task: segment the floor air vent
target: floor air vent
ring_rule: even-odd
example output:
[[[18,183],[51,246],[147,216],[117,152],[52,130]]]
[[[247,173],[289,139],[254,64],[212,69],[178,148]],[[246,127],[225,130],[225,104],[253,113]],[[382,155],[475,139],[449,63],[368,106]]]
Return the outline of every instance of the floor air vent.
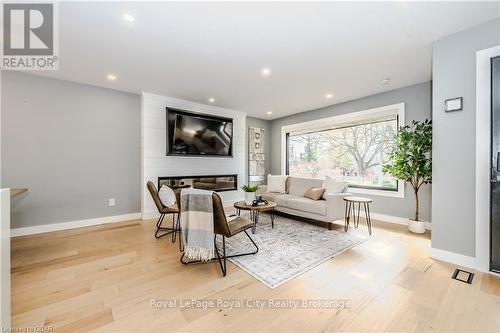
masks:
[[[465,283],[470,284],[472,283],[474,277],[474,273],[468,272],[460,269],[456,269],[451,278]]]

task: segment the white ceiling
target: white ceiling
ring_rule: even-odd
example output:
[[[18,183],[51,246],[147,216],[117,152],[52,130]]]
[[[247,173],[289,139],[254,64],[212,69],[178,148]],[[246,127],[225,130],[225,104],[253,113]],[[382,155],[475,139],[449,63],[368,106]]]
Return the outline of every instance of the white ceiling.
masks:
[[[426,81],[431,79],[431,45],[432,41],[500,16],[500,2],[392,2],[269,3],[261,2],[246,3],[144,2],[60,2],[60,70],[39,72],[38,74],[136,93],[144,91],[208,104],[208,97],[216,98],[215,105],[244,111],[253,116],[272,119]],[[123,19],[124,12],[133,15],[136,22],[130,23]],[[271,75],[265,79],[260,73],[265,66],[271,69]],[[117,81],[109,82],[106,77],[109,72],[117,75]],[[383,85],[378,81],[386,77],[391,77],[390,83]],[[325,93],[333,93],[333,98],[325,99]],[[269,110],[273,111],[271,117],[265,113]]]

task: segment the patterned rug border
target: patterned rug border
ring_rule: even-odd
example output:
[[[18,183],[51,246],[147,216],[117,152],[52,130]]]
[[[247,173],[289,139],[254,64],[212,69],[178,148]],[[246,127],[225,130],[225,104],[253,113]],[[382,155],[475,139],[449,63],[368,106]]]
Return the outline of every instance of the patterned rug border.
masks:
[[[355,235],[360,241],[336,253],[317,262],[313,263],[302,271],[298,272],[286,279],[273,286],[268,283],[262,279],[255,275],[247,269],[238,263],[232,258],[228,259],[228,260],[251,276],[265,285],[271,289],[277,288],[295,278],[305,273],[335,257],[363,243],[368,239],[366,238]],[[304,223],[306,222],[301,222]]]

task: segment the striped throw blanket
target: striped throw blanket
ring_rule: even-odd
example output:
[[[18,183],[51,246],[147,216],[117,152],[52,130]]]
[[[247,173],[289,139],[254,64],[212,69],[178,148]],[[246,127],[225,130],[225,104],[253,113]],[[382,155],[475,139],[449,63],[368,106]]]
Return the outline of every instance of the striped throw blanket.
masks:
[[[188,188],[181,191],[181,217],[182,239],[184,246],[184,253],[189,259],[196,260],[207,261],[215,257],[214,240],[214,227],[213,212],[212,191],[200,190],[198,189]]]

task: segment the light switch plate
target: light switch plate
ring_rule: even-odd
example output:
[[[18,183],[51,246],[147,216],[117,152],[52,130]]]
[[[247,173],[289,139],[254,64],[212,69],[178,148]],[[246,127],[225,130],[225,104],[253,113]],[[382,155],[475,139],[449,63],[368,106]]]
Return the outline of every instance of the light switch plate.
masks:
[[[110,198],[108,202],[109,207],[111,207],[115,206],[115,198]]]

